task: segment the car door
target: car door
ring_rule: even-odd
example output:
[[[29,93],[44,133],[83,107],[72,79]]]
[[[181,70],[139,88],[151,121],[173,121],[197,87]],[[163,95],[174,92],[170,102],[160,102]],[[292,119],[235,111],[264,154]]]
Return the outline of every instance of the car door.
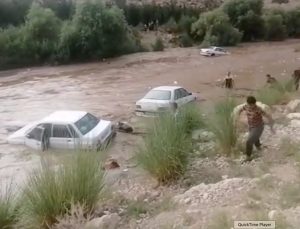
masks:
[[[26,134],[25,141],[25,145],[36,150],[43,150],[43,147],[42,140],[44,136],[45,130],[43,127],[39,126],[37,126]]]
[[[49,138],[50,143],[50,147],[56,149],[74,149],[76,146],[75,140],[72,136],[67,125],[59,124],[53,124],[52,129],[52,133],[50,139]]]
[[[183,88],[180,89],[182,98],[184,103],[185,104],[189,103],[195,100],[195,96],[193,95]]]
[[[174,101],[177,103],[178,107],[179,107],[185,104],[185,100],[183,96],[182,95],[181,88],[177,89],[174,91]]]

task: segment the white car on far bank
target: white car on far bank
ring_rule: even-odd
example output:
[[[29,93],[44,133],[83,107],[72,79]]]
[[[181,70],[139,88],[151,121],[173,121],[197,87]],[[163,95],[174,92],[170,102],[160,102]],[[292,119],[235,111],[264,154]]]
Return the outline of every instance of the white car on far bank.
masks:
[[[194,101],[198,98],[194,94],[189,92],[185,89],[179,86],[161,86],[151,89],[143,98],[136,102],[136,107],[135,111],[137,115],[142,116],[152,116],[157,114],[161,112],[169,111],[174,103],[179,107]]]
[[[100,149],[105,146],[110,139],[115,136],[116,132],[114,126],[111,121],[99,119],[90,113],[83,111],[57,111],[39,121],[31,123],[20,129],[8,137],[8,143],[13,144],[22,144],[34,149],[43,151],[49,148],[58,149],[74,149],[78,148],[91,149]]]
[[[208,48],[204,48],[200,50],[200,54],[204,56],[211,56],[209,57],[215,56],[219,56],[231,54],[225,49],[220,47],[212,46]]]

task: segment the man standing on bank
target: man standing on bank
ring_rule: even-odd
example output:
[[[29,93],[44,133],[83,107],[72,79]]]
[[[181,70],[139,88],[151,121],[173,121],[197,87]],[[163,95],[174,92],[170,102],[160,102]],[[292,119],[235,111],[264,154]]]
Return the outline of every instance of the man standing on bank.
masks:
[[[270,125],[272,133],[276,133],[275,132],[273,128],[273,124],[274,122],[271,116],[272,115],[267,114],[263,109],[256,105],[256,101],[255,97],[251,96],[250,95],[247,99],[247,104],[246,104],[239,109],[237,113],[239,117],[242,112],[246,112],[247,117],[248,121],[249,131],[249,135],[246,144],[246,159],[242,162],[248,162],[252,160],[252,156],[253,146],[254,144],[258,150],[261,150],[261,147],[260,138],[262,134],[264,129],[264,125],[263,116],[267,117],[270,123]]]

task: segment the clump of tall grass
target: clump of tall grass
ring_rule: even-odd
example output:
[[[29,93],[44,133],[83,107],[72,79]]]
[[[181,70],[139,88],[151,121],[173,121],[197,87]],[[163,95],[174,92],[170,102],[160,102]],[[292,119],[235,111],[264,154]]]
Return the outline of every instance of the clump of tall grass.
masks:
[[[235,127],[235,122],[234,117],[232,114],[234,108],[235,108],[236,104],[235,100],[229,97],[215,104],[215,114],[211,117],[209,125],[209,129],[213,132],[216,138],[216,140],[220,148],[221,152],[228,156],[233,152],[233,148],[236,146],[237,140],[237,131]]]
[[[282,81],[278,81],[276,84],[275,82],[271,87],[265,88],[264,88],[258,91],[256,96],[259,102],[260,101],[266,104],[271,106],[274,105],[279,104],[288,100],[291,93],[293,93],[295,90],[294,84],[292,80],[286,80]]]
[[[5,190],[0,190],[0,228],[4,228],[6,229],[13,228],[13,226],[16,221],[16,197],[12,189],[12,185],[5,185]]]
[[[177,121],[181,124],[183,129],[185,133],[189,134],[192,133],[193,130],[197,129],[201,129],[205,127],[205,122],[199,108],[195,105],[193,104],[189,104],[180,109],[177,117]]]
[[[137,160],[140,165],[157,179],[161,183],[167,183],[179,177],[183,174],[186,168],[187,160],[187,153],[190,149],[191,141],[182,129],[182,119],[177,119],[171,114],[162,114],[158,119],[154,120],[153,124],[149,127],[149,134],[145,137],[144,142],[144,146],[139,149],[136,155]]]
[[[278,104],[282,102],[286,97],[285,93],[277,89],[271,87],[269,88],[265,88],[258,91],[256,96],[257,100],[261,102],[270,106]]]
[[[57,169],[52,169],[47,163],[43,163],[40,169],[36,170],[30,175],[23,191],[22,206],[20,210],[20,218],[19,223],[22,228],[48,228],[52,225],[57,222],[57,218],[68,213],[70,211],[72,204],[81,204],[81,206],[85,206],[84,213],[90,213],[101,196],[104,186],[104,175],[98,155],[96,153],[88,152],[78,152],[73,156],[75,157],[63,162]]]

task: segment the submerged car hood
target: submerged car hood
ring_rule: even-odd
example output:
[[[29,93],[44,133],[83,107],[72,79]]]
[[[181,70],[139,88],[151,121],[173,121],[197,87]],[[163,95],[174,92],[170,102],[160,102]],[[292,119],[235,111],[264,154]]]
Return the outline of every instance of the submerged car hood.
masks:
[[[39,123],[40,122],[34,122],[30,123],[18,130],[7,138],[8,143],[15,144],[20,144],[24,143],[24,140],[27,132]]]

